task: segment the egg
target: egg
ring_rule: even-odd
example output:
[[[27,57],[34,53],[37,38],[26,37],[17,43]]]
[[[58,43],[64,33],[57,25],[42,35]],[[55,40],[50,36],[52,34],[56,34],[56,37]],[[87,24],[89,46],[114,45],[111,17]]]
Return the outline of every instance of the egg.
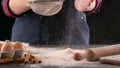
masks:
[[[15,41],[17,42],[13,42],[13,46],[15,50],[14,59],[20,59],[24,58],[24,49],[25,49],[22,43],[23,42]]]
[[[14,42],[13,46],[15,50],[24,50],[24,47],[22,43],[17,41],[18,42]]]
[[[2,44],[0,42],[0,52],[1,50]]]
[[[4,41],[0,41],[0,45],[1,43],[2,45],[6,42]]]
[[[14,51],[14,50],[13,46],[9,40],[4,41],[6,42],[1,46],[1,52],[9,52]]]

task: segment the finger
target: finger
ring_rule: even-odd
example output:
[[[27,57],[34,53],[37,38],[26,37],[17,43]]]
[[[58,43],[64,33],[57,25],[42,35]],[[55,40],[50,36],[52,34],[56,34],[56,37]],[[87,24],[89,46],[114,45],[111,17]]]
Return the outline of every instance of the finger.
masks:
[[[91,5],[91,4],[90,2],[87,6],[87,7]]]
[[[87,6],[87,7],[91,5],[91,3],[95,0],[90,0],[88,5]]]
[[[88,1],[92,3],[94,1],[95,0],[90,0]]]

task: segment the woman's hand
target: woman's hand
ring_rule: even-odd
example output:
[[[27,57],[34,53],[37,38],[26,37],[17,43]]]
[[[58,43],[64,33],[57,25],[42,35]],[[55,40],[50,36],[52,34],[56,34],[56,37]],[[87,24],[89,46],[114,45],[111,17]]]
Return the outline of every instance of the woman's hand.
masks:
[[[10,0],[9,2],[9,6],[11,10],[14,14],[19,15],[30,9],[29,0]]]
[[[96,0],[75,0],[75,3],[74,4],[76,9],[80,12],[86,11],[90,11],[95,8],[96,4]]]

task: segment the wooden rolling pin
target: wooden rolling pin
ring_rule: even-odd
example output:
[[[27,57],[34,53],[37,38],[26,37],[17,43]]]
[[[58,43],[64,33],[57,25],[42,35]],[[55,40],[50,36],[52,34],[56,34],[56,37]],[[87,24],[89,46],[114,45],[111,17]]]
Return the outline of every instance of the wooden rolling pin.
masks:
[[[85,58],[89,61],[95,60],[99,60],[100,56],[101,57],[107,56],[120,54],[120,44],[117,44],[115,45],[104,46],[102,47],[90,48],[86,49],[86,53],[85,51],[86,55],[85,53],[86,57]]]
[[[120,55],[111,55],[113,56],[100,57],[99,62],[103,64],[107,64],[116,65],[120,65]]]
[[[86,50],[84,50],[80,52],[76,52],[73,56],[73,59],[77,61],[79,61],[85,58],[86,58],[87,54],[86,56]]]

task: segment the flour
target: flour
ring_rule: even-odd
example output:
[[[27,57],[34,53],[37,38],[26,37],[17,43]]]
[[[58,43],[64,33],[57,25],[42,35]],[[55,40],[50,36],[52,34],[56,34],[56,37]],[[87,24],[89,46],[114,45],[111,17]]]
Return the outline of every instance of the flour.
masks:
[[[55,66],[75,66],[80,64],[81,63],[85,63],[83,62],[84,60],[79,61],[75,61],[73,58],[73,56],[76,52],[80,53],[84,53],[84,50],[78,50],[80,49],[76,50],[78,49],[66,48],[51,48],[45,47],[47,48],[42,47],[38,48],[34,47],[29,47],[28,49],[30,50],[32,54],[41,59],[42,61],[41,65],[46,66],[52,66],[50,65]]]

